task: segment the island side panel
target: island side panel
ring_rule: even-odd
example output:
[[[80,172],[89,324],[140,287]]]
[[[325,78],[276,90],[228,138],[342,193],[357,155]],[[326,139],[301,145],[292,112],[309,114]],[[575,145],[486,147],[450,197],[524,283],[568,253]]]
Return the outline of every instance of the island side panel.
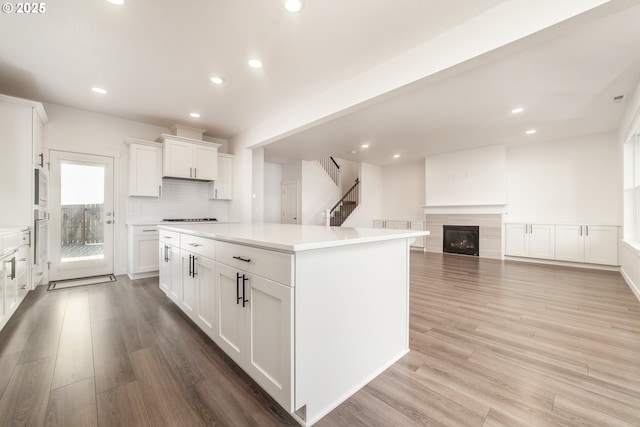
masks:
[[[409,351],[409,238],[306,251],[296,253],[295,325],[295,396],[296,410],[306,405],[306,423],[310,425],[329,412]]]

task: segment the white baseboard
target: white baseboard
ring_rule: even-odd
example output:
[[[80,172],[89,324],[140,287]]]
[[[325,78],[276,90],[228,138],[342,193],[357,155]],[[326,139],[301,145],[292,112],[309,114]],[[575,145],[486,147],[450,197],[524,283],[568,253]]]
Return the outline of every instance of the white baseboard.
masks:
[[[605,265],[584,263],[572,262],[549,260],[534,258],[517,257],[509,256],[504,255],[504,260],[508,261],[512,261],[528,263],[542,264],[558,266],[572,267],[586,269],[592,269],[610,271],[619,271],[621,270],[619,266],[611,266]]]
[[[640,288],[639,284],[634,283],[630,276],[626,274],[626,273],[622,267],[620,269],[621,274],[628,285],[638,300],[640,301]]]

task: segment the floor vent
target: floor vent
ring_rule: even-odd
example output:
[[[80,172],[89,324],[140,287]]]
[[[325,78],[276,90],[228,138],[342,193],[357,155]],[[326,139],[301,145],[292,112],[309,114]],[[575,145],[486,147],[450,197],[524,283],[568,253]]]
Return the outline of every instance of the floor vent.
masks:
[[[96,284],[106,283],[113,282],[117,281],[115,275],[106,275],[66,280],[50,282],[47,290],[49,291],[65,289]]]

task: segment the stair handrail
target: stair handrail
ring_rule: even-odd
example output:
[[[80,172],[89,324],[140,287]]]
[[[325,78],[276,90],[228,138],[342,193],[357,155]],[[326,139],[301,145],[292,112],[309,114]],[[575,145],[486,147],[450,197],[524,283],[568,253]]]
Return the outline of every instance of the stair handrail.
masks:
[[[345,201],[358,186],[359,184],[359,178],[356,178],[354,185],[346,192],[343,196],[333,207],[330,211],[331,216],[337,208]],[[354,202],[358,203],[357,196]]]
[[[336,161],[333,157],[325,157],[317,160],[320,165],[337,186],[340,187],[340,167]]]

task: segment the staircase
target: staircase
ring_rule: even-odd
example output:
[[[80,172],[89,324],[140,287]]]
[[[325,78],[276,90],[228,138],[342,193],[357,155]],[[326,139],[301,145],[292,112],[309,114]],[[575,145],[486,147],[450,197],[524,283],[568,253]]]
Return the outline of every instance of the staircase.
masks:
[[[330,211],[330,226],[341,226],[356,208],[359,201],[359,179],[356,179],[355,183],[345,194],[342,198]]]

